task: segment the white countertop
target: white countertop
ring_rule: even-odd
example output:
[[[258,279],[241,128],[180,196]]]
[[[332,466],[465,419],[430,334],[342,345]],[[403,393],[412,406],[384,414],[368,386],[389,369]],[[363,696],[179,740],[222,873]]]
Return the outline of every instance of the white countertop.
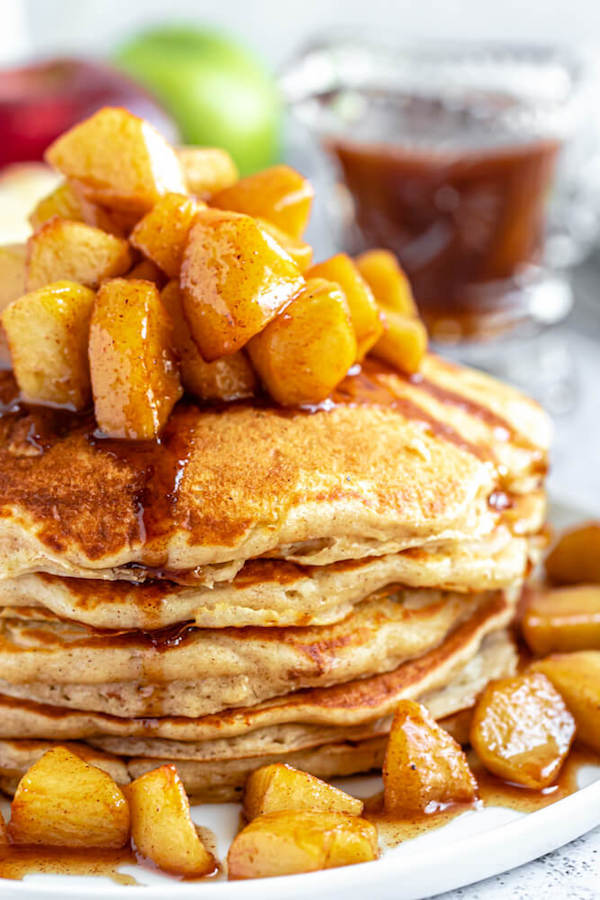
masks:
[[[533,897],[548,900],[594,900],[600,896],[600,827],[585,836],[529,864],[462,889],[458,889],[438,896],[438,900],[493,900],[509,897],[513,900],[528,900]]]

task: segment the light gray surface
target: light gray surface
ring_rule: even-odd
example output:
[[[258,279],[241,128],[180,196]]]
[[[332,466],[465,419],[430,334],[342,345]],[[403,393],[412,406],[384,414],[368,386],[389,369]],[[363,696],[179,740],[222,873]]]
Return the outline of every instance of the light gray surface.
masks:
[[[438,895],[438,900],[497,900],[509,897],[513,900],[527,900],[538,897],[547,900],[589,900],[600,897],[600,828],[568,845],[526,865],[468,887]]]

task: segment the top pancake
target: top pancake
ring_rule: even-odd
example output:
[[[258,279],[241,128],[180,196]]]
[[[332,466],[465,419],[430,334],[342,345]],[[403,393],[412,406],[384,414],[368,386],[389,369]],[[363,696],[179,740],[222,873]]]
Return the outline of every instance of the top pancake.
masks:
[[[124,578],[139,565],[172,573],[203,568],[205,581],[227,579],[246,559],[268,556],[315,565],[398,552],[409,547],[478,538],[493,532],[513,494],[526,494],[541,483],[550,432],[545,414],[533,401],[487,376],[428,357],[419,376],[408,379],[369,360],[361,373],[346,378],[333,397],[316,410],[288,411],[266,406],[239,404],[216,410],[183,402],[175,410],[159,445],[110,440],[95,436],[93,419],[52,410],[16,405],[10,375],[2,374],[0,394],[9,408],[0,420],[0,578],[39,570],[69,576]]]

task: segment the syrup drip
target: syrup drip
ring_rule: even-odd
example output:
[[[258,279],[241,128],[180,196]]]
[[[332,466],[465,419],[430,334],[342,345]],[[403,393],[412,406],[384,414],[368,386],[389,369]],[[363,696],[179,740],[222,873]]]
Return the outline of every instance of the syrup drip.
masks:
[[[153,559],[147,561],[149,566],[160,566],[162,561],[161,541],[168,537],[178,517],[178,507],[179,489],[183,479],[192,448],[193,437],[199,414],[198,407],[190,403],[180,403],[173,412],[160,439],[156,441],[132,441],[107,438],[96,432],[90,436],[90,442],[99,452],[110,454],[115,460],[128,465],[141,475],[136,501],[140,541],[154,547],[150,552]]]
[[[14,845],[0,846],[0,878],[19,880],[30,874],[82,875],[107,877],[120,885],[139,885],[133,876],[120,872],[119,868],[126,865],[135,865],[137,861],[131,849],[115,850],[96,850],[88,849],[78,850],[44,847],[18,847]]]
[[[139,866],[175,880],[193,882],[213,880],[222,873],[223,867],[216,857],[216,840],[212,830],[196,825],[197,831],[205,846],[214,859],[214,870],[199,878],[184,878],[176,873],[167,873],[160,869],[151,861],[129,847],[117,850],[107,850],[90,848],[77,849],[36,846],[0,845],[0,878],[19,880],[30,874],[50,874],[107,877],[117,884],[127,886],[139,886],[140,882],[133,876],[119,871],[124,866]]]

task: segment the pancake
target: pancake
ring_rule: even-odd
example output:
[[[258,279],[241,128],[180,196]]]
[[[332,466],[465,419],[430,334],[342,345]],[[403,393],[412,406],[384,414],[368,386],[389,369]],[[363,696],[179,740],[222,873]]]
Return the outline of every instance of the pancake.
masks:
[[[66,742],[73,750],[107,771],[121,784],[165,762],[174,762],[189,793],[205,802],[237,799],[248,775],[255,768],[271,762],[284,761],[323,777],[335,777],[369,770],[382,764],[391,717],[342,732],[331,728],[295,741],[273,738],[270,742],[262,740],[241,752],[239,740],[208,742],[206,747],[192,743],[181,746],[174,742],[155,740],[135,745],[124,738],[118,756],[101,747],[91,747],[89,743]],[[450,729],[454,726],[452,717],[457,711],[469,708],[489,678],[511,674],[516,664],[516,653],[504,631],[485,638],[477,656],[460,669],[447,687],[423,695],[417,683],[405,689],[404,696],[422,700],[442,723],[447,716]],[[40,740],[0,740],[0,786],[12,793],[19,778],[33,762],[51,747],[63,742]]]
[[[344,561],[324,566],[302,566],[282,560],[254,560],[247,562],[231,582],[221,582],[210,588],[201,585],[187,586],[161,581],[139,583],[66,578],[40,573],[0,581],[0,607],[44,607],[60,617],[102,629],[135,629],[150,630],[190,621],[202,628],[327,625],[346,617],[353,607],[372,593],[395,583],[415,589],[430,588],[452,591],[486,591],[510,587],[522,578],[528,565],[539,556],[540,538],[514,536],[506,526],[499,526],[489,538],[456,546],[441,545],[407,550],[398,554]],[[532,528],[539,528],[544,515],[545,501],[539,496]]]
[[[24,687],[21,698],[5,696],[0,698],[0,737],[50,737],[64,739],[89,739],[107,737],[153,738],[175,742],[208,742],[245,737],[253,733],[264,734],[270,729],[280,729],[285,726],[352,727],[375,721],[391,714],[400,699],[427,694],[447,686],[477,655],[485,638],[505,627],[512,616],[513,606],[501,595],[495,595],[490,601],[451,632],[442,643],[419,657],[403,664],[393,671],[326,688],[302,690],[252,707],[222,711],[218,714],[199,717],[172,716],[129,718],[35,703],[28,696],[28,686]],[[496,638],[495,648],[501,647]]]
[[[146,737],[91,737],[87,739],[92,746],[108,752],[127,756],[168,757],[172,759],[221,760],[291,752],[343,740],[361,740],[387,734],[391,726],[392,716],[388,714],[353,725],[309,725],[297,723],[255,730],[232,738],[222,738],[209,741],[177,741]],[[490,680],[513,674],[516,667],[517,655],[512,641],[505,631],[499,631],[484,639],[476,655],[463,667],[451,672],[451,679],[448,684],[433,691],[423,693],[423,674],[403,689],[401,698],[418,700],[428,706],[436,718],[441,718],[471,707],[478,695]]]
[[[0,621],[0,692],[13,696],[24,696],[65,706],[133,716],[155,714],[206,715],[234,706],[252,706],[266,699],[308,687],[329,686],[397,668],[403,662],[438,646],[452,630],[492,604],[514,605],[515,597],[490,593],[468,595],[433,591],[415,591],[406,596],[402,590],[396,593],[381,592],[358,604],[344,620],[329,626],[298,628],[199,629],[188,624],[157,632],[104,632],[60,619],[39,609],[4,609]]]
[[[410,379],[371,361],[341,384],[332,398],[313,410],[296,411],[239,403],[218,411],[183,401],[176,408],[158,445],[97,438],[93,418],[18,404],[10,373],[1,373],[0,396],[7,411],[0,419],[0,578],[40,571],[76,577],[141,578],[140,566],[165,573],[194,571],[208,583],[230,579],[247,559],[267,556],[312,565],[397,553],[409,548],[477,540],[489,535],[506,516],[515,495],[527,494],[541,485],[550,430],[546,415],[532,400],[488,377],[429,356],[420,375]]]

